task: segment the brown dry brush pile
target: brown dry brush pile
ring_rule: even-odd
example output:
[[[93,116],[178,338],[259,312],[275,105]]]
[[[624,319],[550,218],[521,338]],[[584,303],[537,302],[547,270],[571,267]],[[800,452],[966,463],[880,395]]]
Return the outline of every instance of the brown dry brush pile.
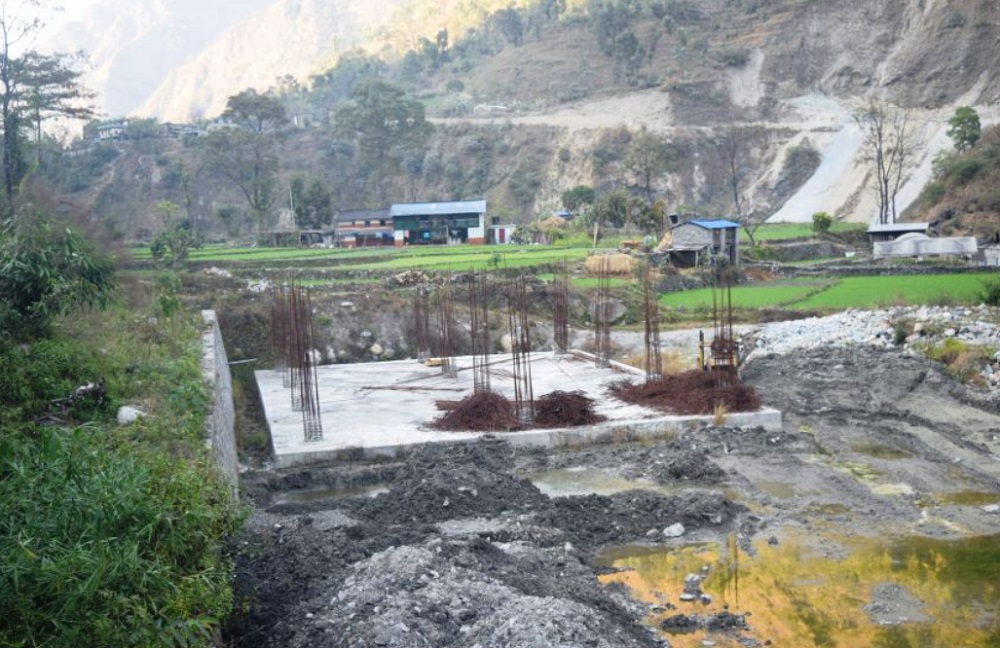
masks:
[[[449,410],[432,424],[435,429],[446,431],[466,431],[503,432],[521,430],[529,427],[520,422],[513,403],[501,394],[486,391],[475,393],[456,403],[441,403]],[[579,391],[571,392],[556,391],[541,397],[535,401],[535,419],[533,427],[550,428],[569,427],[594,424],[606,419],[593,411],[593,400]]]
[[[745,412],[758,410],[761,405],[760,398],[753,388],[738,382],[726,387],[717,388],[712,373],[695,370],[673,375],[667,375],[645,383],[635,384],[628,381],[621,381],[613,384],[608,388],[611,394],[626,402],[668,411],[683,415],[713,414],[717,405],[723,405],[728,412]]]
[[[588,397],[581,391],[566,392],[557,390],[541,397],[535,401],[535,426],[554,428],[590,425],[605,421],[606,417],[596,414],[593,407],[594,400]]]

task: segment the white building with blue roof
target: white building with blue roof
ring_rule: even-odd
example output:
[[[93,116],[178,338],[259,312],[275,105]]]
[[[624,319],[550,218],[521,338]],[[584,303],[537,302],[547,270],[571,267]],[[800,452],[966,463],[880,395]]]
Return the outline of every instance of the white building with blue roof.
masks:
[[[486,200],[466,200],[464,201],[409,203],[399,203],[391,205],[390,214],[393,225],[395,246],[442,244],[466,244],[481,245],[486,243],[486,229],[485,224]]]

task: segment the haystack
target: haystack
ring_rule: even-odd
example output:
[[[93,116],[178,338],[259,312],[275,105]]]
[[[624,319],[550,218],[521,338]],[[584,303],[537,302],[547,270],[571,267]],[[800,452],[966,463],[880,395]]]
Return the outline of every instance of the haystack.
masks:
[[[586,258],[584,265],[587,272],[592,275],[599,275],[602,270],[602,264],[606,264],[606,268],[609,275],[616,276],[631,276],[635,259],[630,255],[618,253],[618,254],[593,255]]]
[[[540,222],[539,227],[544,231],[559,230],[567,228],[569,224],[564,218],[554,215]]]

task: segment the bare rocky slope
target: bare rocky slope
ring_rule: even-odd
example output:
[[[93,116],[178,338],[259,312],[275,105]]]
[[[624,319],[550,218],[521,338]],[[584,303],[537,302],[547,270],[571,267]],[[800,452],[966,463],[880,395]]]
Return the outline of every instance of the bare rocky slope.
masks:
[[[520,222],[559,207],[559,194],[578,183],[602,188],[624,184],[637,191],[640,183],[619,159],[595,165],[595,151],[607,150],[621,125],[633,131],[643,126],[672,141],[678,157],[673,170],[653,180],[653,190],[672,208],[690,204],[714,213],[728,213],[732,201],[719,143],[726,125],[753,121],[761,130],[740,168],[750,204],[776,221],[809,221],[815,211],[826,211],[841,219],[866,222],[876,213],[870,166],[852,113],[872,99],[909,109],[914,146],[896,204],[900,213],[915,202],[932,175],[935,155],[951,147],[945,124],[958,105],[975,106],[985,125],[998,121],[1000,90],[997,3],[978,0],[853,0],[845,2],[714,0],[704,2],[645,3],[628,24],[646,50],[636,86],[625,83],[613,58],[601,52],[583,3],[572,3],[559,21],[529,33],[521,43],[484,56],[464,56],[410,78],[410,90],[422,97],[440,126],[423,165],[449,171],[447,177],[399,178],[390,200],[485,196],[503,218]],[[143,111],[174,120],[218,111],[227,95],[249,84],[268,88],[282,72],[298,75],[329,66],[338,52],[363,41],[380,24],[390,25],[377,38],[398,44],[415,41],[417,33],[397,34],[400,16],[414,15],[412,27],[436,24],[424,3],[385,3],[380,11],[350,3],[291,2],[283,0],[187,36],[201,41],[179,67],[180,45],[165,56],[146,56],[151,41],[125,39],[113,29],[127,48],[94,43],[106,61],[103,73],[110,84],[144,89],[155,76]],[[331,136],[319,131],[291,139],[285,175],[303,171],[334,180],[341,172],[321,160]],[[183,11],[164,14],[146,21],[146,35],[165,25],[181,26]],[[451,25],[460,4],[444,2],[440,19]],[[120,203],[107,197],[89,202],[100,211]],[[815,165],[801,165],[797,152],[817,153]],[[485,165],[479,154],[485,150],[503,150]],[[143,84],[120,84],[142,70]],[[181,202],[166,189],[149,204],[163,198]],[[119,222],[132,215],[97,214]],[[206,206],[207,223],[220,204]]]

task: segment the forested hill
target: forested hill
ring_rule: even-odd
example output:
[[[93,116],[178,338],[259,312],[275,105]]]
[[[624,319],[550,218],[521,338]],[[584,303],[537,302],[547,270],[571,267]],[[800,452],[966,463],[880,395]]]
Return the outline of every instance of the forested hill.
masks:
[[[643,198],[646,206],[720,213],[753,212],[786,220],[804,220],[820,209],[848,220],[868,221],[876,209],[873,175],[853,119],[859,108],[872,104],[906,111],[912,137],[898,202],[921,219],[919,194],[934,174],[933,158],[951,147],[946,122],[959,105],[974,106],[987,126],[994,121],[1000,90],[997,3],[983,0],[860,0],[829,2],[806,0],[525,0],[520,2],[452,0],[383,0],[375,11],[371,2],[260,1],[202,41],[197,51],[162,76],[139,113],[183,121],[218,115],[229,97],[251,86],[281,101],[291,121],[276,149],[274,216],[295,180],[315,187],[334,208],[382,205],[389,201],[487,196],[493,212],[521,222],[560,206],[560,196],[575,185],[593,186],[600,195],[622,190],[622,201]],[[240,190],[209,172],[201,147],[166,141],[138,144],[132,139],[86,153],[119,172],[111,174],[65,168],[55,173],[57,184],[133,237],[157,229],[159,201],[188,206],[196,219],[218,236],[224,229],[219,210],[249,220],[253,207],[241,204]],[[421,137],[381,140],[386,148],[373,158],[372,141],[336,118],[343,105],[358,106],[355,91],[367,78],[389,85],[385,96],[418,103],[433,127],[417,129]],[[224,8],[223,0],[203,3],[206,11]],[[204,195],[183,194],[203,186]]]

